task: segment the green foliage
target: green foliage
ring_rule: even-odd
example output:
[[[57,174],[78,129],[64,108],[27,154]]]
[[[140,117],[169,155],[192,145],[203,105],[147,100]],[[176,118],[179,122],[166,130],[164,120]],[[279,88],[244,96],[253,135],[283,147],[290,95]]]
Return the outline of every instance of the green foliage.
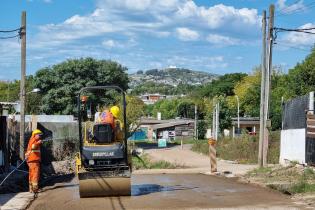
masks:
[[[150,82],[145,82],[140,85],[136,86],[132,91],[131,94],[134,95],[139,95],[148,93],[151,94],[157,93],[167,95],[177,95],[186,94],[195,88],[197,87],[195,86],[183,83],[181,83],[177,86],[176,87],[168,84],[164,84],[156,82],[148,81]]]
[[[163,119],[172,119],[176,117],[177,117],[177,107],[179,103],[179,100],[177,99],[168,100],[170,99],[165,99],[159,101],[154,104],[154,107],[152,111],[152,115],[155,117],[156,117],[158,112],[161,112],[162,118]]]
[[[315,81],[315,46],[312,50],[311,54],[307,56],[305,60],[301,63],[298,63],[293,69],[289,70],[288,77],[287,91],[289,92],[288,96],[294,97],[304,95],[311,91],[314,91]]]
[[[192,96],[201,97],[208,97],[213,98],[213,97],[222,95],[223,96],[229,96],[234,95],[234,86],[235,86],[237,82],[241,81],[248,74],[240,73],[233,73],[231,74],[226,74],[211,82],[201,87],[194,92],[193,91]]]
[[[151,93],[152,94],[156,93],[168,95],[172,95],[174,90],[174,87],[170,85],[157,83],[155,82],[146,82],[134,88],[131,93],[133,95],[139,95],[147,93]]]
[[[19,81],[16,80],[11,82],[0,81],[0,101],[5,102],[13,102],[19,100],[19,94],[20,88]]]
[[[72,114],[76,113],[76,97],[79,90],[84,87],[89,86],[114,85],[120,86],[125,91],[128,87],[128,81],[127,68],[126,68],[115,62],[106,60],[96,60],[92,58],[82,58],[78,59],[68,60],[59,64],[39,70],[34,77],[34,87],[40,88],[42,92],[42,111],[47,114]]]
[[[147,154],[143,154],[143,155],[135,157],[132,157],[132,165],[134,169],[171,169],[182,168],[186,168],[185,166],[171,163],[166,161],[152,161],[148,155]]]
[[[207,126],[205,121],[203,120],[199,120],[197,125],[198,133],[198,139],[204,139],[207,131]]]
[[[140,119],[145,113],[145,106],[142,100],[137,97],[129,96],[126,98],[127,104],[126,112],[127,114],[127,128],[129,128],[129,131],[128,136],[131,136],[134,131],[139,127],[140,123]]]
[[[177,116],[184,118],[189,118],[193,119],[195,116],[195,104],[192,102],[188,100],[179,100],[182,101],[178,104],[177,109]]]

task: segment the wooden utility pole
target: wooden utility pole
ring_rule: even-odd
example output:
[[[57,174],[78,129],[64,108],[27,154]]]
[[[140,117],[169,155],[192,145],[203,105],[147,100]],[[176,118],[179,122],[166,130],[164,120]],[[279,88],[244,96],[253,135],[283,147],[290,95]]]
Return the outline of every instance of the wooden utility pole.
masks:
[[[215,112],[216,108],[214,102],[213,103],[213,111],[212,116],[213,114],[212,118],[213,116],[212,123],[212,138],[215,139],[215,135],[216,131],[215,133],[216,126],[215,124],[216,122],[216,118],[215,120],[216,116],[216,110]]]
[[[198,120],[197,111],[197,106],[196,103],[194,109],[195,107],[194,111],[195,115],[195,120],[194,131],[195,139],[198,140],[198,136],[197,127],[198,129],[197,124]]]
[[[258,163],[260,167],[263,167],[263,152],[264,132],[264,125],[265,107],[264,103],[265,95],[265,83],[266,63],[266,12],[264,9],[263,13],[262,22],[262,48],[262,52],[261,71],[261,88],[260,107],[260,125],[259,142],[259,146]]]
[[[21,30],[20,34],[21,44],[21,72],[20,91],[20,158],[24,160],[24,145],[25,119],[25,86],[26,66],[26,13],[27,12],[23,11],[21,17]]]
[[[269,141],[269,134],[267,122],[269,118],[269,108],[270,100],[269,102],[270,94],[271,81],[272,67],[272,57],[273,37],[274,17],[274,13],[275,7],[272,3],[269,8],[269,13],[268,32],[268,36],[267,41],[268,39],[267,63],[266,79],[265,94],[265,108],[264,127],[265,131],[264,134],[265,136],[263,146],[263,167],[267,166],[267,157]]]
[[[218,139],[219,125],[219,103],[217,103],[216,106],[216,124],[215,122],[216,127],[215,132],[216,130],[215,138],[216,142]]]

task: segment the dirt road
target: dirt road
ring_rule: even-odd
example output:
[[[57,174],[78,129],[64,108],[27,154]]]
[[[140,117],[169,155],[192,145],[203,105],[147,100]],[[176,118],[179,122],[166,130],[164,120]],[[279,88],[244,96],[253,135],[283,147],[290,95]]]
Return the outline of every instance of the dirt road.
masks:
[[[192,145],[185,144],[182,150],[180,146],[176,146],[168,148],[154,148],[144,149],[145,153],[149,154],[152,160],[162,160],[176,164],[180,166],[185,166],[190,168],[181,171],[194,172],[199,172],[204,173],[210,171],[210,161],[208,156],[191,151]],[[219,172],[228,171],[235,175],[241,175],[257,167],[257,165],[243,164],[236,164],[231,161],[217,160],[217,167]]]
[[[78,186],[76,178],[67,183],[60,183],[54,186],[45,188],[38,198],[30,205],[29,210],[35,210],[68,209],[81,210],[85,209],[89,210],[100,209],[116,210],[121,209],[206,209],[215,208],[240,209],[302,209],[295,205],[290,198],[277,192],[254,186],[240,183],[234,180],[220,177],[198,174],[167,174],[143,175],[137,174],[132,176],[132,197],[121,197],[79,198]]]

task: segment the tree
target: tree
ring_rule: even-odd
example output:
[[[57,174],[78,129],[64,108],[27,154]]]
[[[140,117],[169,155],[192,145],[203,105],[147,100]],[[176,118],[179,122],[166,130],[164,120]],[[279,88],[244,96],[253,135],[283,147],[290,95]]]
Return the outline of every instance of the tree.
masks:
[[[197,124],[198,128],[198,139],[204,139],[206,134],[207,130],[206,122],[203,120],[199,120]]]
[[[157,113],[160,112],[161,112],[162,119],[172,119],[176,117],[177,117],[177,108],[179,101],[178,99],[164,99],[159,101],[154,104],[153,112],[153,116],[157,116]]]
[[[184,100],[178,104],[177,109],[177,116],[184,118],[189,118],[193,119],[195,114],[194,111],[195,113],[195,104],[192,102],[185,100]]]
[[[39,70],[34,77],[34,86],[41,89],[42,99],[42,111],[47,114],[72,114],[76,113],[76,97],[80,89],[87,86],[117,85],[125,91],[128,87],[128,81],[127,68],[113,61],[105,60],[96,60],[92,58],[83,58],[79,59],[68,60],[59,64]]]
[[[315,81],[315,46],[314,46],[311,52],[302,63],[298,63],[293,69],[289,70],[288,77],[288,82],[287,89],[290,97],[294,97],[304,95],[310,92],[310,91],[314,91]]]
[[[128,136],[131,136],[133,132],[134,132],[139,128],[140,124],[140,120],[145,114],[145,105],[142,100],[137,97],[129,96],[127,96],[126,99],[127,106],[126,109],[127,125],[126,125],[128,129]]]
[[[248,74],[240,73],[233,73],[231,74],[226,74],[211,82],[194,91],[192,94],[192,97],[208,97],[213,98],[213,97],[221,95],[228,96],[234,95],[234,88],[235,84],[242,80]]]
[[[261,76],[260,75],[260,71],[259,67],[258,67],[253,70],[253,73],[245,77],[239,82],[235,85],[234,91],[237,96],[239,97],[240,105],[240,115],[243,116],[259,117],[260,109],[260,80]],[[235,101],[234,105],[237,106],[236,101]]]

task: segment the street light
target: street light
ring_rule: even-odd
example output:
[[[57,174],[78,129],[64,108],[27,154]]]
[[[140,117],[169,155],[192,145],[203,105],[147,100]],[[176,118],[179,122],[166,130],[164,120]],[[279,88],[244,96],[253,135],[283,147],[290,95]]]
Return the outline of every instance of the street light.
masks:
[[[238,116],[237,115],[238,125],[237,134],[239,134],[240,129],[240,125],[239,112],[239,98],[236,94],[235,96],[237,100],[237,108],[238,106],[237,110],[237,114]]]
[[[25,94],[33,93],[37,93],[41,91],[39,88],[34,88],[33,90]]]
[[[24,96],[25,96],[31,93],[37,93],[41,91],[41,89],[39,88],[34,88],[34,89],[30,91],[25,93]],[[19,93],[19,96],[21,96],[21,93]]]

